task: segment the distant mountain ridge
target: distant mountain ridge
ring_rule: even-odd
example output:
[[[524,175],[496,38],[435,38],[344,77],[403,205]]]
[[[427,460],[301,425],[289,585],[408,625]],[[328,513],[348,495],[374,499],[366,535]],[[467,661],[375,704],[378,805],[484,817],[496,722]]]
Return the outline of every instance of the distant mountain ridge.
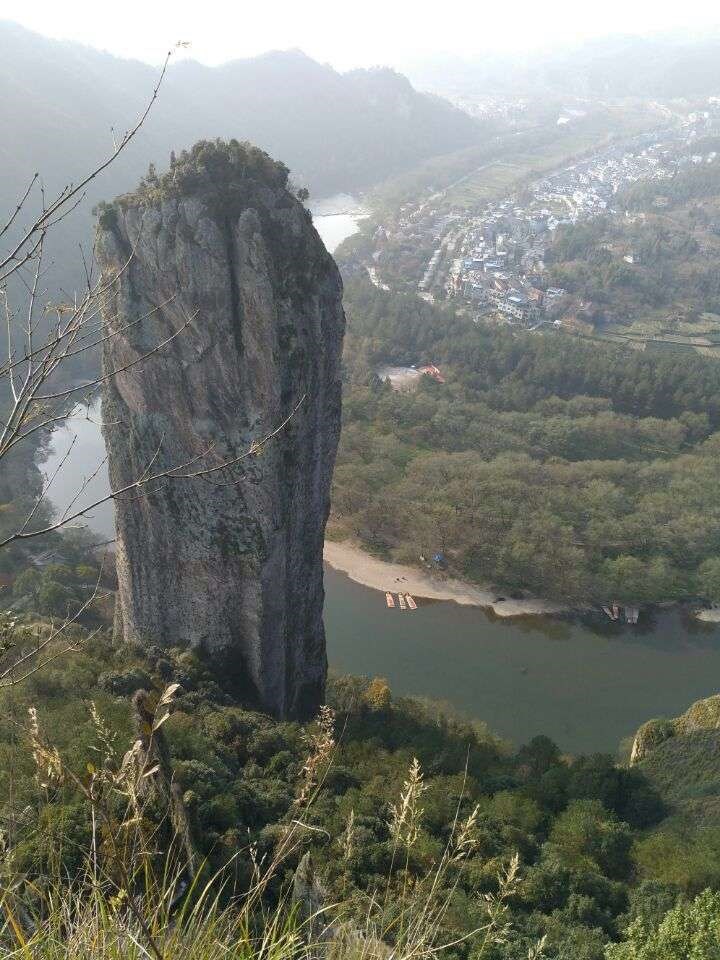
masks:
[[[89,185],[83,206],[64,223],[49,252],[55,264],[47,281],[50,290],[75,288],[83,276],[78,246],[91,247],[94,230],[91,207],[130,189],[145,174],[151,161],[160,171],[167,168],[171,151],[179,153],[199,140],[221,138],[252,142],[289,167],[294,184],[311,189],[311,198],[358,191],[404,171],[430,156],[452,152],[483,141],[485,127],[441,98],[417,92],[406,78],[388,69],[356,70],[343,75],[296,50],[270,53],[212,68],[187,59],[170,64],[157,101],[141,131],[103,175]],[[5,134],[0,141],[0,219],[3,223],[37,170],[50,197],[69,182],[78,180],[112,152],[113,142],[134,125],[149,101],[160,74],[157,68],[68,42],[51,40],[10,22],[0,20],[0,123]]]
[[[163,166],[171,149],[185,149],[200,138],[231,137],[252,142],[288,165],[296,178],[318,195],[362,189],[432,155],[450,152],[477,143],[484,131],[477,122],[442,99],[417,92],[406,78],[389,69],[356,70],[343,75],[294,49],[211,67],[187,60],[172,64],[146,128],[113,174],[114,183],[103,192],[110,197],[132,185],[152,161]],[[6,21],[0,21],[0,82],[3,92],[0,115],[6,134],[0,147],[0,160],[6,173],[0,192],[2,202],[28,170],[40,169],[49,179],[60,181],[83,170],[111,144],[110,127],[120,132],[133,122],[150,96],[159,71],[141,62],[121,59],[75,44],[50,40]]]

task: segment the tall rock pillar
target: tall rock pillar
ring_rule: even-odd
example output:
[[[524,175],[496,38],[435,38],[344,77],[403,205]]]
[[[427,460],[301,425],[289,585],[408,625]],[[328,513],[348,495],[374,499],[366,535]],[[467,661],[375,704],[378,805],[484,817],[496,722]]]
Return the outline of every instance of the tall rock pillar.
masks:
[[[99,219],[98,258],[111,291],[105,304],[103,416],[112,488],[118,491],[144,476],[170,471],[182,477],[155,482],[116,499],[117,565],[123,636],[136,642],[198,649],[242,697],[279,717],[311,716],[323,697],[326,672],[322,554],[332,472],[340,428],[340,364],[344,322],[340,275],[304,208],[287,189],[287,169],[254,147],[233,142],[199,143],[159,178],[152,172],[137,191],[102,209]],[[231,463],[288,420],[285,426],[254,455]]]

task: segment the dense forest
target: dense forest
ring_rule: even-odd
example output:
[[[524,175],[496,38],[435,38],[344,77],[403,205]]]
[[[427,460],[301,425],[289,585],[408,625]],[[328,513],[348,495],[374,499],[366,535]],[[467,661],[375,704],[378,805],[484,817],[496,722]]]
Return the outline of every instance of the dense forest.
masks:
[[[441,553],[451,573],[500,588],[570,601],[659,602],[697,595],[720,600],[720,510],[716,491],[720,474],[720,365],[700,357],[655,356],[557,334],[534,334],[480,327],[454,309],[380,291],[359,277],[347,282],[346,385],[343,432],[334,485],[332,536],[352,536],[374,553],[415,563]],[[439,363],[446,383],[424,376],[415,391],[396,391],[374,373],[380,363],[419,364]]]

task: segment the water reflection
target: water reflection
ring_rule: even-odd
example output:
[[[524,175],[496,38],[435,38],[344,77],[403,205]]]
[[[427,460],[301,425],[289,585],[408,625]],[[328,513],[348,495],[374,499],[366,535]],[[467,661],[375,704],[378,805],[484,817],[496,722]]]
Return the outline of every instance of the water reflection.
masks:
[[[311,201],[310,208],[313,215],[313,222],[325,245],[330,253],[334,253],[338,246],[346,239],[358,231],[359,221],[368,215],[355,198],[347,194],[338,194],[334,196]]]
[[[81,404],[77,406],[68,420],[53,433],[46,460],[41,465],[41,470],[48,477],[54,477],[49,494],[58,516],[70,507],[70,512],[74,513],[104,497],[110,489],[107,467],[105,446],[101,431],[101,403],[97,398],[89,405]],[[82,516],[77,522],[86,524],[103,537],[114,538],[114,507],[112,501],[106,501]]]
[[[602,619],[602,614],[563,619],[531,617],[510,620],[498,618],[481,609],[446,603],[424,604],[414,613],[387,610],[382,593],[363,588],[338,572],[327,569],[325,616],[330,664],[340,671],[387,677],[396,694],[417,694],[448,701],[466,715],[486,721],[498,733],[520,743],[541,732],[553,737],[563,749],[574,751],[615,750],[621,739],[633,733],[649,717],[678,715],[694,700],[716,693],[720,670],[720,627],[691,620],[688,613],[676,609],[642,614],[642,629]]]

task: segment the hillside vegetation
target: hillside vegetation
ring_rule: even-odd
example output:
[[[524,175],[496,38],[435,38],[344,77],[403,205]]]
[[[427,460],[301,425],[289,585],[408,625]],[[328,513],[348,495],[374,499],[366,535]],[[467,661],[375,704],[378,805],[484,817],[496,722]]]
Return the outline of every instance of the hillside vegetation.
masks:
[[[419,960],[440,952],[457,960],[599,960],[657,955],[637,952],[670,936],[678,916],[699,911],[716,924],[720,837],[716,822],[684,821],[681,826],[666,784],[654,785],[643,766],[621,767],[610,756],[563,757],[553,742],[540,734],[516,752],[479,724],[452,718],[428,702],[395,698],[383,678],[333,677],[320,718],[305,727],[246,710],[229,696],[209,665],[187,650],[131,647],[73,628],[76,650],[41,670],[20,687],[5,692],[0,735],[0,811],[9,860],[0,938],[7,957],[61,957],[69,942],[81,958],[156,957],[273,956],[277,958],[357,956],[386,958],[393,950]]]
[[[308,904],[326,911],[335,928],[378,938],[369,955],[403,947],[407,956],[427,956],[436,945],[455,943],[447,953],[460,959],[523,960],[545,936],[544,957],[602,960],[606,943],[620,939],[629,921],[640,912],[657,923],[677,898],[692,897],[719,877],[688,873],[682,882],[667,882],[662,868],[639,867],[634,845],[665,816],[664,803],[639,770],[618,768],[609,756],[565,758],[548,738],[539,736],[515,753],[480,725],[451,718],[429,704],[394,697],[383,679],[335,677],[328,691],[329,708],[309,727],[275,721],[233,703],[209,667],[188,651],[127,648],[97,636],[81,650],[46,668],[6,696],[0,732],[2,819],[12,854],[12,914],[36,957],[54,956],[48,945],[57,934],[48,924],[70,925],[86,956],[105,956],[81,938],[83,916],[105,944],[124,929],[147,947],[149,936],[179,957],[185,930],[202,943],[223,942],[230,918],[243,918],[244,934],[234,925],[236,941],[288,936],[276,956],[302,955],[308,935]],[[4,946],[20,948],[7,912],[0,933]],[[64,920],[53,912],[52,896],[69,897]],[[246,900],[256,881],[262,885],[262,902]],[[134,768],[124,753],[135,738]],[[199,877],[184,894],[181,879]],[[158,902],[169,888],[173,907]],[[209,880],[211,895],[199,892]]]
[[[649,720],[637,733],[633,747],[633,757],[638,766],[653,782],[684,820],[700,821],[706,825],[714,824],[720,812],[720,694],[695,703],[682,715],[676,718]]]

